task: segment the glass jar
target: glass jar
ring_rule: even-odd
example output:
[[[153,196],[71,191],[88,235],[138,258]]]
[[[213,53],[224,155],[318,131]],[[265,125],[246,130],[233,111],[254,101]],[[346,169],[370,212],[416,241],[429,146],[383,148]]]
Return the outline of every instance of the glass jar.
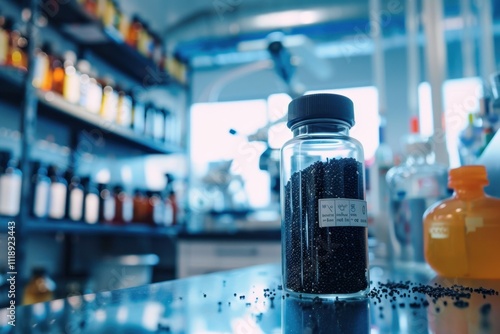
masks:
[[[281,151],[281,204],[282,226],[282,266],[284,287],[286,291],[308,297],[333,297],[346,298],[363,296],[369,291],[369,281],[367,235],[367,215],[365,197],[363,148],[359,142],[349,136],[349,130],[354,124],[354,113],[352,101],[346,97],[334,94],[315,94],[303,96],[293,100],[288,107],[288,126],[293,133],[293,138],[285,143]]]
[[[428,139],[414,133],[407,138],[404,150],[406,156],[403,163],[390,169],[386,176],[389,192],[390,214],[388,254],[393,264],[404,266],[410,264],[425,263],[424,250],[423,214],[428,207],[438,201],[447,197],[447,168],[435,163],[431,143]]]

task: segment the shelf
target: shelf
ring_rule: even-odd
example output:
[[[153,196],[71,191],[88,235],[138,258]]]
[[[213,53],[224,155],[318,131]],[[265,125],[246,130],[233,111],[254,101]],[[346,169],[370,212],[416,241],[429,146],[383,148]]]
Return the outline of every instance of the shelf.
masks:
[[[94,235],[139,236],[163,237],[174,236],[178,234],[178,227],[157,227],[133,223],[121,226],[97,224],[93,225],[80,222],[66,221],[36,220],[29,220],[25,226],[27,233],[62,233],[83,235],[90,234]]]
[[[30,219],[24,226],[24,231],[29,234],[36,233],[63,233],[85,235],[85,234],[102,235],[120,235],[125,236],[130,235],[159,237],[176,236],[180,232],[180,227],[176,226],[167,227],[163,226],[152,226],[144,224],[132,223],[123,226],[99,224],[92,225],[81,222],[77,222],[66,220],[57,221],[46,219]],[[0,216],[0,234],[4,234],[8,232],[8,222],[18,220],[14,217]],[[16,225],[16,232],[20,227]]]
[[[108,135],[127,142],[127,143],[148,153],[156,153],[161,154],[178,153],[183,151],[177,146],[169,143],[157,142],[152,139],[141,137],[131,129],[123,127],[112,122],[105,120],[96,114],[91,113],[82,107],[70,103],[61,96],[52,92],[46,92],[38,91],[37,94],[41,107],[39,112],[52,113],[56,113],[60,116],[76,122],[94,127],[102,131],[104,135]]]
[[[14,221],[15,223],[16,219],[15,217],[11,217],[0,215],[0,234],[6,234],[8,231],[8,222]]]
[[[167,73],[159,68],[153,61],[142,54],[125,43],[121,35],[113,28],[104,27],[101,21],[87,12],[74,0],[71,0],[63,5],[59,5],[58,12],[54,15],[49,15],[49,21],[59,28],[62,33],[69,38],[80,45],[87,47],[112,66],[127,74],[144,86],[175,84],[184,88],[185,85],[179,82]]]
[[[40,113],[44,114],[49,117],[55,118],[54,113],[61,119],[64,119],[78,126],[83,125],[89,126],[101,130],[104,136],[109,136],[124,142],[147,153],[162,154],[179,153],[183,151],[179,146],[169,143],[155,141],[151,138],[143,137],[135,133],[132,129],[126,128],[109,121],[105,120],[99,116],[91,113],[82,107],[70,103],[61,96],[52,92],[37,91],[37,96],[39,100]],[[0,96],[7,101],[19,102],[23,98],[21,93],[25,75],[24,71],[14,68],[0,66]]]

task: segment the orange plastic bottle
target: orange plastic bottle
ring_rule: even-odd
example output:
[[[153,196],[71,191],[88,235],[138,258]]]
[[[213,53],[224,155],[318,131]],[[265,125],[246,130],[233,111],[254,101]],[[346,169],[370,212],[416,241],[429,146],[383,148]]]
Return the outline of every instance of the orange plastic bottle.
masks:
[[[447,277],[464,277],[488,279],[500,279],[500,199],[490,197],[485,194],[483,189],[488,183],[487,173],[484,166],[463,166],[449,171],[449,187],[455,190],[454,195],[450,198],[436,203],[427,209],[424,215],[424,244],[426,261],[439,275]]]

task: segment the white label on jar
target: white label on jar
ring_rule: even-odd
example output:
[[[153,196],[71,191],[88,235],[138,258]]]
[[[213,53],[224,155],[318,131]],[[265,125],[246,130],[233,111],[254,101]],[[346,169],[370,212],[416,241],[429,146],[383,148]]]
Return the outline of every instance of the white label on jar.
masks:
[[[50,198],[49,217],[56,219],[60,219],[64,218],[66,202],[66,196],[67,188],[65,184],[57,182],[51,184]]]
[[[35,217],[42,218],[46,217],[48,210],[48,203],[50,191],[50,182],[45,181],[41,181],[37,183],[35,188],[34,201],[34,205],[33,210]]]
[[[431,226],[429,231],[432,239],[445,239],[449,238],[449,228],[446,223],[438,222],[434,222]]]
[[[19,212],[20,208],[21,194],[21,189],[22,179],[19,174],[5,174],[0,177],[0,214],[11,216],[16,216]]]
[[[76,188],[71,191],[70,197],[69,210],[69,218],[74,221],[79,221],[82,219],[84,195],[83,190],[78,188]]]
[[[98,222],[99,216],[99,196],[96,194],[92,193],[88,193],[85,198],[85,222],[89,224],[94,224]]]
[[[367,206],[366,201],[353,199],[335,199],[332,198],[328,199],[318,199],[318,218],[320,227],[336,227],[343,226],[368,227],[367,209],[366,211]]]

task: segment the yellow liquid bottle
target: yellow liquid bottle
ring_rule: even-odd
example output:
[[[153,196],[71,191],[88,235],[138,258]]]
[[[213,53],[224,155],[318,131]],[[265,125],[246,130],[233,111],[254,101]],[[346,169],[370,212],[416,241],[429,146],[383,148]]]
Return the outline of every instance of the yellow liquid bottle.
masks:
[[[54,292],[56,287],[54,282],[48,276],[43,268],[35,268],[31,278],[24,290],[23,299],[22,304],[27,305],[37,303],[51,301],[54,297]]]
[[[436,203],[427,210],[424,215],[424,239],[425,257],[430,266],[440,275],[446,277],[463,277],[489,279],[500,279],[500,199],[490,197],[485,194],[483,189],[488,183],[487,173],[484,166],[465,166],[450,170],[449,177],[449,187],[455,190],[454,195],[450,198]]]

